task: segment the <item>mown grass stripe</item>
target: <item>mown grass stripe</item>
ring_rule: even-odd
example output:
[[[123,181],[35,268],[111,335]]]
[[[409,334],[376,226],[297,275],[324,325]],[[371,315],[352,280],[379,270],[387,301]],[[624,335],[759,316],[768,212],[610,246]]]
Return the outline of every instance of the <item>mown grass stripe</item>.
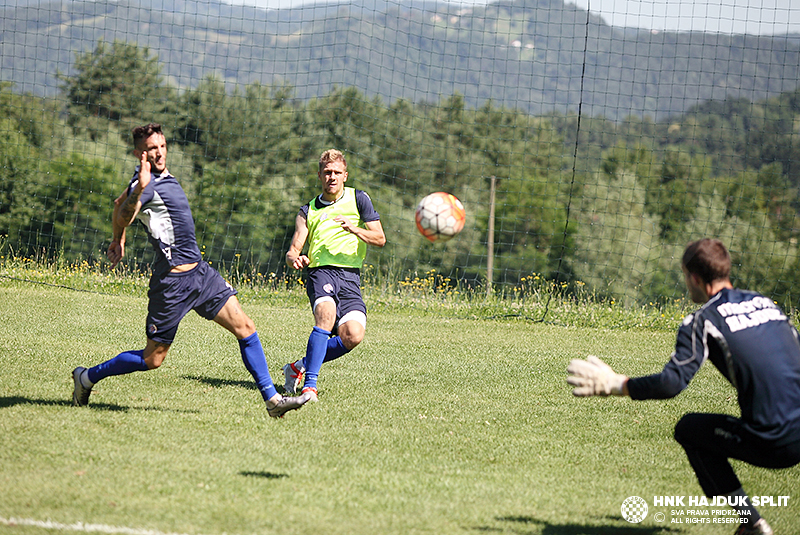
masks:
[[[162,532],[157,530],[116,526],[78,522],[77,523],[67,524],[46,520],[41,520],[21,518],[6,518],[0,517],[0,523],[9,526],[29,526],[58,531],[69,531],[91,533],[101,533],[131,535],[186,535],[184,534]]]

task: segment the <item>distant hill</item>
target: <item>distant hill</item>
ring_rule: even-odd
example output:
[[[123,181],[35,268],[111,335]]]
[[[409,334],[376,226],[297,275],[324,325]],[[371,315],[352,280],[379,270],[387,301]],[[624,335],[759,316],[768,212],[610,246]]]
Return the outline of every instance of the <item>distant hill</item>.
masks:
[[[800,82],[800,35],[764,36],[699,33],[658,33],[610,27],[600,18],[560,0],[518,0],[468,8],[433,2],[398,3],[373,0],[360,3],[307,5],[291,9],[270,10],[226,4],[215,0],[150,0],[29,2],[4,0],[0,30],[0,80],[15,82],[15,90],[53,96],[58,92],[57,72],[70,74],[76,53],[92,50],[99,39],[134,41],[157,54],[169,83],[180,88],[192,87],[212,72],[232,83],[291,84],[301,100],[327,94],[333,86],[356,86],[369,97],[430,102],[459,91],[471,107],[487,101],[537,114],[553,111],[576,111],[618,119],[631,115],[665,118],[706,100],[732,98],[759,100],[796,88]]]

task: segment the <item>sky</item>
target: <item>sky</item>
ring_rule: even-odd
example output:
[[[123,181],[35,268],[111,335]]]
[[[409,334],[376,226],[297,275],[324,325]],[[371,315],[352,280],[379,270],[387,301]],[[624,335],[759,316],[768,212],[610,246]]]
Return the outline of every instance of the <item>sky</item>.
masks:
[[[614,26],[626,26],[656,30],[683,31],[699,31],[729,33],[744,33],[770,35],[800,32],[800,0],[568,0],[568,2],[602,16],[605,21]]]
[[[800,0],[565,0],[599,15],[610,25],[634,27],[658,31],[697,31],[770,35],[800,32]],[[251,5],[266,8],[297,7],[312,3],[316,0],[227,0],[232,3]],[[488,0],[449,0],[455,4],[485,4]]]

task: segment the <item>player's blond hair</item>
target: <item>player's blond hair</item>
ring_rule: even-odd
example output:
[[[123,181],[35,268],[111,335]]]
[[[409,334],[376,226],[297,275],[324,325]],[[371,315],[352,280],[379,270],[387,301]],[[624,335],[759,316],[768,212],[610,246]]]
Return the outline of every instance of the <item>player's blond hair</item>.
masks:
[[[343,162],[346,170],[347,166],[346,160],[344,154],[340,151],[336,149],[328,149],[321,154],[319,161],[319,170],[321,173],[325,165],[331,162],[339,161]]]

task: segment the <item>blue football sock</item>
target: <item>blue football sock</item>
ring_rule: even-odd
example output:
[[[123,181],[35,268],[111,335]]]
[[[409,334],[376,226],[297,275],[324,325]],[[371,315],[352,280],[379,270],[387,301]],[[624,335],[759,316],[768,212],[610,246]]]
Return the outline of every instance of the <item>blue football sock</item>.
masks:
[[[87,374],[89,380],[94,384],[107,377],[126,374],[138,371],[147,371],[148,368],[143,358],[143,350],[129,351],[121,353],[115,357],[98,365],[88,369]]]
[[[240,349],[243,361],[247,369],[255,380],[257,386],[260,391],[263,398],[266,401],[275,395],[277,391],[270,376],[266,359],[260,340],[256,332],[246,338],[239,340]]]
[[[342,356],[350,351],[344,345],[342,341],[340,336],[335,336],[328,339],[327,344],[327,350],[325,355],[324,362],[328,362],[336,359]]]
[[[305,375],[304,388],[309,387],[316,388],[319,372],[324,361],[327,350],[327,345],[331,332],[315,326],[312,330],[308,341],[306,355],[304,359],[304,365],[306,369]]]

